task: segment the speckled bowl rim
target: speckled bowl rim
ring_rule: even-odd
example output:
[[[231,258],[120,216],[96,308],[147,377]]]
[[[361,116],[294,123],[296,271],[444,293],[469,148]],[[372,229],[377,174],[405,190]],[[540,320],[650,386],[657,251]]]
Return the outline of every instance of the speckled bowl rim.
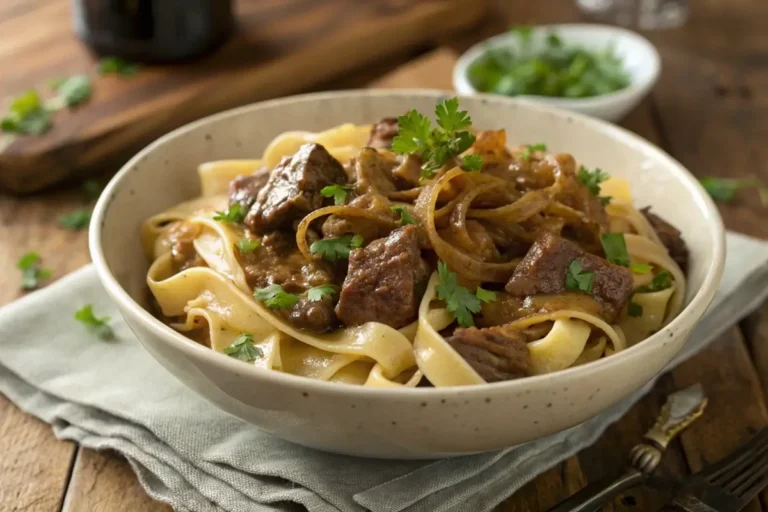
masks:
[[[705,214],[701,219],[701,228],[708,230],[712,243],[712,257],[701,287],[679,315],[669,324],[652,336],[634,346],[611,356],[580,366],[548,374],[501,382],[470,386],[399,388],[375,388],[339,383],[328,382],[246,365],[225,355],[193,342],[163,323],[131,298],[118,282],[107,264],[102,248],[102,233],[105,218],[113,200],[121,191],[122,181],[142,159],[167,141],[212,121],[238,116],[264,106],[275,107],[286,104],[360,96],[383,97],[431,97],[437,99],[456,94],[449,91],[421,89],[381,90],[371,89],[313,93],[260,102],[215,114],[181,127],[161,137],[143,149],[124,165],[110,181],[95,206],[89,232],[89,246],[92,260],[103,286],[120,307],[128,310],[143,322],[150,333],[174,349],[194,358],[203,358],[223,370],[260,379],[271,380],[294,391],[313,391],[326,396],[418,400],[436,396],[442,393],[459,394],[464,398],[481,395],[490,391],[514,394],[542,384],[558,385],[558,381],[564,378],[575,378],[630,358],[639,358],[654,348],[653,344],[672,337],[686,324],[695,324],[701,317],[713,298],[722,276],[725,257],[725,233],[721,219],[714,203],[697,180],[679,163],[660,149],[633,133],[604,121],[538,104],[495,95],[471,95],[467,100],[533,110],[565,119],[570,118],[593,129],[600,130],[629,146],[652,153],[675,179],[682,183]]]

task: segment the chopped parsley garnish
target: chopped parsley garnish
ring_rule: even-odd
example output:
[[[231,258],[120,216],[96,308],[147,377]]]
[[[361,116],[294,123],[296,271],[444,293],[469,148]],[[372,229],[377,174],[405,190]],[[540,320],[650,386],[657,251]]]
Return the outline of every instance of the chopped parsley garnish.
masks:
[[[632,264],[629,268],[631,272],[642,275],[650,273],[652,269],[650,264],[644,263],[638,263],[636,264]]]
[[[471,119],[467,112],[458,110],[458,99],[454,97],[443,101],[436,105],[435,113],[438,127],[433,129],[430,120],[415,110],[398,117],[398,134],[393,140],[392,151],[399,154],[420,154],[423,160],[422,170],[421,174],[423,178],[432,178],[436,170],[440,169],[451,159],[459,155],[471,147],[475,140],[475,135],[465,129],[471,127]],[[478,170],[482,164],[482,159],[477,155],[468,155],[462,158],[461,164],[465,169]]]
[[[81,209],[69,213],[61,217],[58,223],[60,227],[75,231],[83,229],[88,227],[91,219],[91,212],[86,209]]]
[[[261,246],[260,240],[244,237],[239,240],[236,245],[238,249],[241,253],[250,253],[254,251]]]
[[[134,75],[141,69],[140,65],[125,60],[119,57],[105,57],[98,63],[98,71],[101,75],[112,74],[118,74],[125,77]]]
[[[253,335],[244,333],[237,337],[230,345],[223,349],[224,354],[239,360],[250,363],[254,362],[256,359],[264,356],[262,349],[254,344]]]
[[[531,157],[534,152],[542,152],[547,150],[547,146],[544,142],[531,145],[526,145],[521,154],[521,158],[526,161],[529,161]]]
[[[478,91],[495,93],[509,96],[528,95],[575,98],[593,97],[617,91],[629,85],[630,79],[621,58],[609,44],[599,50],[566,43],[554,32],[542,35],[542,44],[533,44],[533,34],[530,27],[517,27],[510,30],[519,44],[513,47],[488,48],[468,69],[468,78]]]
[[[470,155],[466,155],[462,157],[461,166],[464,170],[472,172],[481,170],[483,163],[482,156],[475,154]]]
[[[85,75],[76,75],[63,79],[59,79],[52,86],[58,95],[47,103],[47,107],[56,110],[61,108],[75,106],[88,100],[92,93],[92,87],[90,78]]]
[[[672,281],[671,274],[666,270],[662,270],[655,275],[649,284],[639,287],[634,291],[630,297],[628,305],[628,315],[632,317],[638,317],[643,315],[643,309],[641,305],[633,302],[634,295],[638,293],[648,293],[660,291],[668,288],[672,286]]]
[[[599,199],[601,203],[603,206],[607,206],[611,201],[612,200],[612,196],[600,196]]]
[[[565,285],[567,290],[575,291],[579,291],[587,293],[591,293],[593,285],[594,276],[594,272],[583,270],[581,264],[578,259],[574,259],[570,264],[567,270]]]
[[[217,211],[212,220],[223,222],[236,223],[242,223],[247,213],[244,207],[239,203],[233,203],[225,212]]]
[[[729,202],[733,200],[737,192],[744,189],[755,188],[759,191],[761,201],[764,205],[768,204],[768,189],[758,179],[735,179],[712,177],[705,177],[700,180],[702,185],[710,196],[716,201],[721,202]]]
[[[600,183],[608,179],[611,176],[597,168],[594,170],[590,170],[581,165],[578,172],[578,181],[587,187],[592,194],[599,197],[600,191]]]
[[[85,194],[88,199],[97,199],[100,195],[103,188],[97,181],[93,180],[87,180],[83,182],[82,187]]]
[[[481,310],[481,302],[487,302],[495,300],[488,295],[493,293],[478,287],[478,295],[473,294],[466,288],[458,285],[457,275],[449,270],[448,266],[440,260],[438,263],[438,274],[440,282],[435,288],[438,298],[446,303],[446,311],[452,314],[461,327],[470,327],[475,325],[473,315]]]
[[[274,284],[264,288],[255,290],[253,295],[255,300],[263,301],[266,306],[271,309],[283,309],[292,308],[298,301],[298,297],[297,295],[285,292],[282,286],[278,284]]]
[[[494,291],[486,290],[479,286],[478,286],[476,290],[476,294],[477,298],[481,300],[482,302],[487,303],[492,302],[496,300],[496,294]]]
[[[321,285],[309,289],[307,292],[307,297],[309,301],[315,302],[320,301],[326,296],[332,296],[337,292],[336,288],[332,285]]]
[[[600,235],[601,243],[605,253],[606,257],[610,262],[620,266],[629,267],[630,263],[630,258],[626,244],[625,238],[623,233],[604,233]]]
[[[403,206],[399,205],[394,205],[390,207],[394,212],[400,216],[400,221],[402,226],[410,224],[417,224],[414,218],[407,208]]]
[[[109,340],[114,338],[114,333],[112,329],[108,324],[111,317],[107,316],[99,318],[94,315],[92,304],[87,304],[75,312],[74,317],[75,319],[85,325],[100,338],[104,340]]]
[[[47,131],[51,125],[51,114],[44,106],[37,92],[33,90],[29,90],[16,97],[11,101],[8,111],[0,123],[0,130],[7,133],[30,134],[41,134]]]
[[[318,240],[312,243],[309,250],[313,254],[319,254],[325,259],[329,261],[334,262],[340,259],[347,259],[352,249],[361,248],[364,241],[363,237],[360,235],[347,234],[337,238],[329,238]]]
[[[36,252],[27,252],[17,261],[17,268],[22,271],[22,277],[21,288],[25,290],[32,290],[38,287],[41,281],[51,278],[52,272],[50,269],[40,267],[41,260],[40,255]]]
[[[353,186],[341,185],[336,184],[327,186],[321,189],[321,195],[327,198],[333,197],[335,205],[344,205],[348,191],[352,190]]]

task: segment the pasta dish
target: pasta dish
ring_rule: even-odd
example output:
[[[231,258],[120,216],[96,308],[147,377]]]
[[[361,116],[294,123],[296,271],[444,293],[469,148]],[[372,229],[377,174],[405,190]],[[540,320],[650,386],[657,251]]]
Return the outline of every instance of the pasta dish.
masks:
[[[273,139],[260,159],[215,161],[200,164],[201,196],[145,220],[141,240],[151,264],[146,278],[160,319],[199,344],[260,368],[334,382],[372,386],[452,386],[491,383],[557,371],[607,357],[649,337],[683,309],[688,250],[678,230],[648,209],[636,210],[628,182],[597,169],[583,167],[569,154],[548,152],[544,142],[508,147],[504,130],[476,130],[454,97],[437,104],[433,121],[416,110],[366,126],[347,124],[318,133],[286,132]]]

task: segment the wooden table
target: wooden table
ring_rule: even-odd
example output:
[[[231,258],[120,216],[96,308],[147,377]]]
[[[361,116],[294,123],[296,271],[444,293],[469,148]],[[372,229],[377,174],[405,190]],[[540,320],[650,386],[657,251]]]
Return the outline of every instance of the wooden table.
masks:
[[[621,124],[664,148],[696,174],[768,179],[768,147],[763,140],[768,131],[768,68],[764,67],[768,45],[768,4],[762,0],[700,0],[692,3],[692,18],[683,29],[647,34],[658,47],[663,59],[663,74],[651,96]],[[498,507],[499,511],[543,511],[592,480],[620,469],[628,450],[651,424],[667,393],[700,381],[711,399],[706,415],[676,441],[662,463],[664,476],[683,477],[722,457],[768,423],[768,306],[764,308],[726,333],[707,350],[661,379],[655,389],[593,446],[542,475]],[[0,395],[0,509],[14,511],[153,511],[170,509],[148,498],[125,461],[110,453],[99,453],[54,439],[49,426],[23,413]],[[88,262],[85,234],[65,232],[55,228],[57,216],[83,202],[79,190],[67,190],[27,199],[0,198],[0,248],[0,275],[15,275],[15,260],[28,248],[47,247],[49,263],[58,277]],[[485,25],[458,39],[440,42],[460,49],[510,24],[579,21],[579,14],[569,0],[499,1],[494,15]],[[767,214],[755,194],[744,192],[734,203],[720,206],[728,228],[768,239],[768,223],[761,220]],[[632,512],[656,510],[670,495],[664,484],[641,488],[617,499],[607,510]],[[376,63],[345,80],[327,85],[325,89],[361,86],[412,58],[413,53]],[[19,296],[18,281],[0,288],[0,303],[8,302]],[[748,512],[768,511],[768,493],[747,508]],[[441,85],[447,78],[437,78],[427,86]]]

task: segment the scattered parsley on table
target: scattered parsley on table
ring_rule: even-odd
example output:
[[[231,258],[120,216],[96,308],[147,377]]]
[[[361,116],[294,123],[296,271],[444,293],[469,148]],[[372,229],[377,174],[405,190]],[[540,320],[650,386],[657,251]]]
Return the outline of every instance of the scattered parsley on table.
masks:
[[[31,290],[35,289],[39,286],[41,281],[47,280],[51,277],[52,273],[50,269],[41,267],[41,258],[38,252],[28,252],[21,256],[17,263],[17,268],[22,271],[22,277],[21,288],[24,290]]]
[[[100,338],[104,340],[110,340],[114,338],[114,332],[108,324],[111,317],[107,316],[99,318],[94,315],[92,304],[87,304],[75,312],[74,317],[75,319],[83,324]]]

